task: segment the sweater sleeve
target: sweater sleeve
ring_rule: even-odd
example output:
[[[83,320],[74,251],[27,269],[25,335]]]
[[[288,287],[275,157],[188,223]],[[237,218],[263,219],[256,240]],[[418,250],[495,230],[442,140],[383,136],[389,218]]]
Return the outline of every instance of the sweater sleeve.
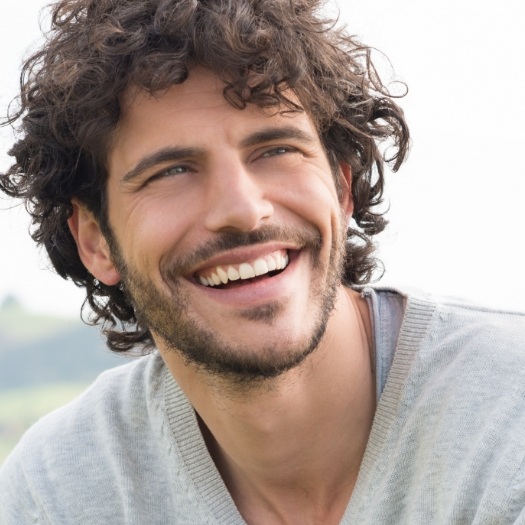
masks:
[[[25,470],[22,464],[22,460],[19,450],[15,449],[0,469],[0,525],[12,525],[29,524],[48,525],[49,523],[33,496],[26,478]]]

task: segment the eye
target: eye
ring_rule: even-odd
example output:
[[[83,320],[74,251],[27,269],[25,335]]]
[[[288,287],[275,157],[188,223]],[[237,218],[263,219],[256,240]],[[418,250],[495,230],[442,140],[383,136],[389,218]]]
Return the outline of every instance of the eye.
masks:
[[[163,171],[158,175],[163,176],[179,175],[185,173],[189,171],[188,167],[184,165],[178,165],[169,168]]]
[[[179,165],[171,166],[160,171],[154,174],[148,178],[145,184],[148,184],[156,180],[167,178],[174,176],[177,176],[185,174],[191,171],[191,169],[188,165],[180,164]]]
[[[265,151],[265,152],[260,156],[264,158],[282,155],[289,153],[296,153],[299,151],[295,148],[290,146],[279,146]]]

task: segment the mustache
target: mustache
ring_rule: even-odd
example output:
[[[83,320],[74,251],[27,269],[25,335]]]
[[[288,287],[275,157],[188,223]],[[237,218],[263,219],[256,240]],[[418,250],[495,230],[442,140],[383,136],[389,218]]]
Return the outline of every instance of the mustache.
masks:
[[[186,275],[209,259],[224,252],[240,247],[252,246],[272,242],[281,242],[308,249],[315,253],[321,249],[322,243],[321,233],[317,229],[305,227],[301,228],[286,226],[277,226],[267,225],[252,231],[246,232],[226,231],[217,233],[213,239],[198,246],[189,254],[179,255],[166,261],[165,267],[160,272],[169,278],[182,275]]]

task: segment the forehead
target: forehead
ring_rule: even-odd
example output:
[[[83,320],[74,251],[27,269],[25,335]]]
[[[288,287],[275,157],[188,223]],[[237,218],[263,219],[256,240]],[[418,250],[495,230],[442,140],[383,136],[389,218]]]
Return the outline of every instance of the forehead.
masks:
[[[190,74],[185,82],[174,85],[158,93],[151,94],[137,87],[131,87],[124,95],[121,102],[121,116],[118,128],[124,128],[141,120],[150,118],[158,118],[157,112],[164,112],[177,113],[181,119],[185,113],[191,114],[202,111],[210,113],[219,109],[223,102],[222,92],[225,86],[220,79],[206,69],[196,68]]]
[[[121,104],[121,117],[115,133],[112,147],[108,155],[108,166],[110,175],[115,164],[129,166],[137,159],[154,149],[164,146],[179,146],[200,147],[223,143],[235,145],[247,134],[259,127],[270,126],[294,126],[317,136],[312,120],[304,111],[292,112],[279,111],[279,108],[264,110],[252,104],[241,110],[234,107],[226,101],[223,94],[224,83],[212,73],[203,69],[194,69],[184,83],[173,86],[159,94],[152,95],[138,89],[130,89],[123,98]],[[296,102],[297,98],[293,94],[289,97]]]

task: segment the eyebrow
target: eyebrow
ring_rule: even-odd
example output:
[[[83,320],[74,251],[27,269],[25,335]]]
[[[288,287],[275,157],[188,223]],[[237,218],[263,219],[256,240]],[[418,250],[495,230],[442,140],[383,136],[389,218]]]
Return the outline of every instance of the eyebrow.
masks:
[[[180,160],[184,158],[193,157],[204,154],[204,150],[199,148],[166,147],[152,153],[144,157],[129,171],[125,173],[121,180],[123,182],[128,182],[136,178],[144,171],[164,162]]]
[[[293,139],[310,144],[315,142],[315,138],[311,134],[304,131],[299,128],[292,126],[286,126],[282,127],[271,127],[262,129],[250,134],[241,141],[241,146],[244,147],[253,146],[262,143],[285,139]]]
[[[203,148],[185,147],[166,147],[152,153],[142,158],[132,169],[125,173],[121,180],[123,182],[127,182],[131,181],[137,177],[143,172],[159,164],[202,155],[206,152]],[[311,144],[315,142],[315,138],[311,134],[293,126],[287,126],[283,127],[271,127],[258,130],[250,134],[240,142],[240,147],[248,147],[277,140],[291,139],[298,140],[304,143]]]

